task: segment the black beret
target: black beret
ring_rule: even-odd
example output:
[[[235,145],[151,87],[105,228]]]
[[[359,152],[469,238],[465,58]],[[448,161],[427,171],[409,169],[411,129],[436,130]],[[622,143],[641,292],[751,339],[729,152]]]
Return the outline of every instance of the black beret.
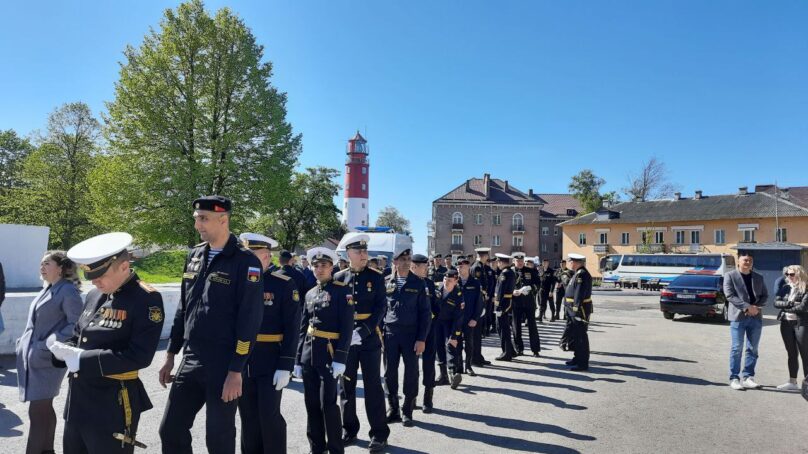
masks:
[[[428,263],[428,259],[425,255],[421,254],[414,254],[412,257],[412,262],[415,263]]]
[[[442,258],[442,255],[440,254],[436,254],[433,256],[433,260],[435,258]]]
[[[205,196],[194,200],[192,207],[196,210],[204,210],[218,212],[230,212],[232,209],[232,204],[231,200],[222,196],[215,195],[211,196]]]
[[[470,264],[471,262],[468,257],[462,256],[458,258],[456,262],[458,265],[463,263]]]
[[[291,252],[287,250],[282,250],[279,256],[284,259],[288,260],[292,259],[293,256]]]
[[[457,270],[455,269],[450,269],[445,273],[445,277],[453,278],[457,278],[459,274]]]

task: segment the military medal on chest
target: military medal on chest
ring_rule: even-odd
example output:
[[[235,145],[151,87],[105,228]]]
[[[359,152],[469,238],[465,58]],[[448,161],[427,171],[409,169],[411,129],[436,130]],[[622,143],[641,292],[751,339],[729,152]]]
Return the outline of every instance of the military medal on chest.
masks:
[[[269,292],[264,292],[264,305],[267,306],[272,306],[273,304],[273,300],[274,296],[273,293]]]

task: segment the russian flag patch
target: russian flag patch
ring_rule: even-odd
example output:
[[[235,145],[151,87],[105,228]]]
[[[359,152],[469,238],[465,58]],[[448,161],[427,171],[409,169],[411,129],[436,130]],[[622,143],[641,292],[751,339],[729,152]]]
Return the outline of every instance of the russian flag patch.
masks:
[[[260,268],[256,267],[249,267],[248,269],[248,273],[247,277],[248,281],[253,282],[258,282],[260,279],[261,272]]]

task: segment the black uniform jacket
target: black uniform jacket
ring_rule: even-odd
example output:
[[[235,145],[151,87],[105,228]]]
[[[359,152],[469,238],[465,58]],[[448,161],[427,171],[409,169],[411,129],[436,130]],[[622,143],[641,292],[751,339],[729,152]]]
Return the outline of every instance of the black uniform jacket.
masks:
[[[306,294],[299,334],[300,342],[298,346],[297,363],[314,367],[329,366],[331,362],[346,363],[353,332],[354,322],[354,302],[349,288],[343,283],[332,279],[324,283],[319,283]]]
[[[515,282],[515,272],[509,267],[500,271],[498,277],[494,295],[495,305],[495,309],[502,312],[504,314],[512,310],[512,301]]]
[[[246,371],[248,376],[258,376],[274,374],[275,370],[286,370],[291,372],[295,362],[299,336],[301,312],[300,301],[301,297],[294,280],[281,269],[274,272],[264,272],[263,317],[256,343],[249,358]]]
[[[350,269],[342,270],[335,275],[335,281],[342,282],[350,289],[350,293],[353,294],[355,326],[362,338],[362,347],[380,347],[381,343],[378,330],[386,309],[385,283],[382,272],[366,266],[363,270],[356,272]]]
[[[588,322],[593,311],[592,298],[592,279],[590,274],[586,268],[581,267],[574,275],[571,279],[565,291],[565,310],[569,317],[578,317],[583,321]]]
[[[386,332],[397,333],[416,333],[416,341],[425,341],[428,333],[431,321],[431,307],[426,295],[425,286],[422,279],[411,272],[409,272],[403,285],[399,291],[396,284],[397,273],[392,274],[386,278],[385,283],[386,288],[387,310],[384,322]]]
[[[436,288],[440,310],[436,320],[443,321],[452,321],[452,330],[450,338],[456,340],[462,335],[463,323],[463,319],[465,304],[460,284],[458,283],[451,292],[444,294],[444,288],[443,284],[438,284]]]
[[[224,248],[208,263],[207,259],[209,244],[205,242],[196,246],[190,251],[186,261],[182,282],[180,300],[171,330],[168,351],[177,354],[185,345],[199,355],[202,363],[223,367],[234,372],[242,372],[262,321],[263,303],[262,267],[257,257],[231,234]]]

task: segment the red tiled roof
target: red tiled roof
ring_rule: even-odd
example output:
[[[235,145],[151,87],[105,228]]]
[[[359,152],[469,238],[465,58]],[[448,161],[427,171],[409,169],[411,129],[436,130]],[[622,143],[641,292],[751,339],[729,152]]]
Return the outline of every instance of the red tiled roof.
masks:
[[[808,208],[808,186],[794,187],[787,188],[779,187],[777,193],[781,198],[803,207]],[[755,190],[763,189],[763,191],[771,194],[775,193],[774,185],[757,186]]]
[[[575,209],[579,214],[582,210],[580,203],[575,197],[569,194],[538,194],[546,203],[542,209],[543,212],[546,212],[552,215],[561,216],[567,216],[567,209]]]
[[[436,200],[436,202],[474,202],[508,204],[544,204],[545,202],[539,195],[534,193],[532,196],[512,186],[505,181],[498,179],[489,179],[489,193],[487,198],[485,194],[484,180],[480,178],[471,178],[448,193]]]

